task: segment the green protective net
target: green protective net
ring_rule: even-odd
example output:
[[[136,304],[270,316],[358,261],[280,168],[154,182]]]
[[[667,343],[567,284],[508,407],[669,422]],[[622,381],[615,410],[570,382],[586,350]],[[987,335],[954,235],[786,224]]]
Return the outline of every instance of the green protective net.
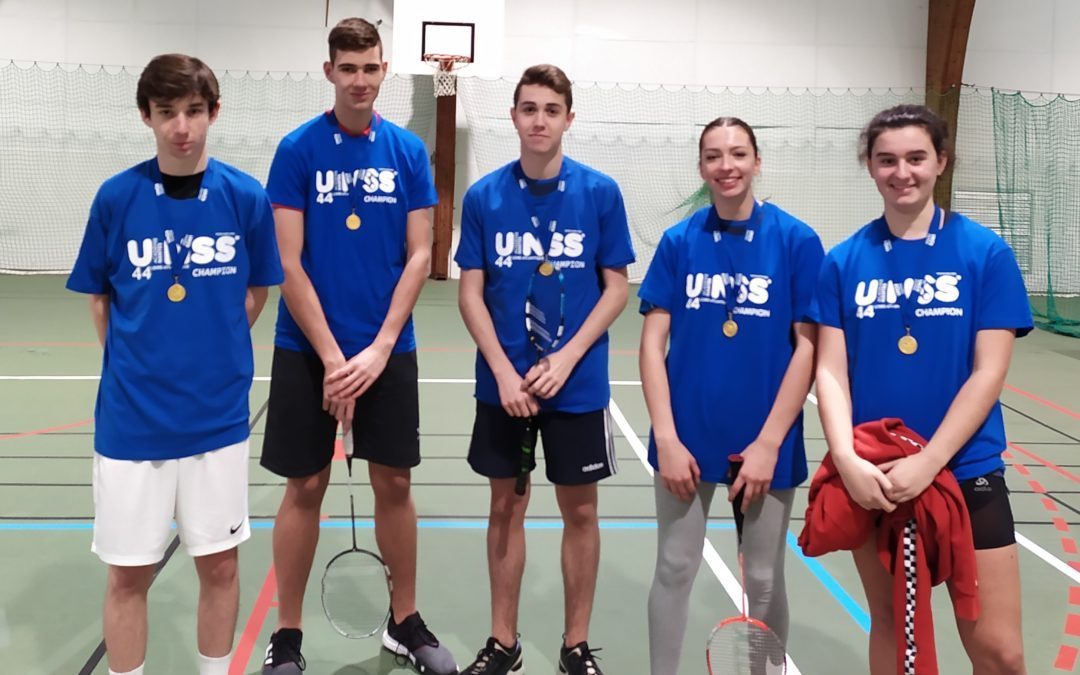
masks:
[[[702,126],[720,115],[741,117],[756,129],[763,165],[754,191],[812,225],[829,248],[881,212],[880,196],[857,157],[859,131],[876,112],[900,103],[926,103],[926,94],[918,90],[729,89],[576,83],[574,89],[576,118],[564,141],[567,154],[608,174],[621,184],[638,260],[630,269],[631,280],[642,279],[664,230],[707,201],[697,170],[697,145]],[[154,153],[152,134],[142,125],[133,102],[137,71],[61,66],[21,66],[9,63],[0,70],[0,272],[68,271],[73,263],[93,194],[104,179]],[[1016,252],[1040,325],[1080,336],[1080,102],[1054,96],[1035,97],[964,86],[960,91],[952,206],[1002,235]],[[211,132],[211,154],[264,180],[278,140],[291,129],[332,104],[333,90],[320,74],[221,73],[222,113]],[[515,82],[464,77],[458,79],[458,99],[465,114],[464,135],[480,175],[518,157],[520,144],[508,114]],[[435,104],[430,77],[388,77],[379,98],[379,111],[433,143]]]
[[[1039,326],[1080,338],[1080,101],[1062,97],[1032,96],[994,91],[993,98],[994,145],[1000,217],[1003,237],[1013,246],[1024,270],[1033,312]]]
[[[134,100],[139,70],[37,65],[0,64],[0,266],[0,272],[28,273],[69,271],[74,262],[94,194],[106,178],[155,154],[153,134],[143,125]],[[278,143],[285,134],[333,104],[333,88],[320,73],[284,74],[219,72],[222,110],[209,135],[210,154],[264,181]],[[390,76],[384,82],[377,109],[389,119],[431,141],[435,109],[431,77]]]

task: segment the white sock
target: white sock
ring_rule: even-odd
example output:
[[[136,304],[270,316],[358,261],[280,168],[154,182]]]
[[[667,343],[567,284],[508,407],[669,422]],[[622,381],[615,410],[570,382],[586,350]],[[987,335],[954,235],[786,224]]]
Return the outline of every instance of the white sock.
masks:
[[[114,671],[110,668],[108,671],[109,675],[144,675],[144,663],[133,670],[121,673],[121,672]]]
[[[231,659],[231,652],[222,657],[210,657],[206,656],[201,653],[198,654],[199,666],[199,675],[228,675],[228,672]]]

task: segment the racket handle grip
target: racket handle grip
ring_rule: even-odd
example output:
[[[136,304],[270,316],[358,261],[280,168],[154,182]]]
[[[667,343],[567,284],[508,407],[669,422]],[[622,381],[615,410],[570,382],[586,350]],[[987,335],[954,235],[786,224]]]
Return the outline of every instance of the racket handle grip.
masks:
[[[538,438],[538,421],[536,417],[531,417],[526,420],[521,445],[521,463],[515,485],[515,495],[524,496],[530,475],[535,466],[535,450]]]

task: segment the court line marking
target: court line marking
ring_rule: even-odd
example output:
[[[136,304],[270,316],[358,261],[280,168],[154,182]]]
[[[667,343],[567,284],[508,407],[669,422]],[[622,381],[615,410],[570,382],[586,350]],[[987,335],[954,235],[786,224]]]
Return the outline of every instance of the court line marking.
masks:
[[[710,540],[706,536],[703,540],[703,558],[719,581],[735,607],[739,608],[743,606],[744,597],[742,586],[724,562]],[[624,437],[629,443],[645,469],[650,476],[654,476],[654,471],[647,459],[647,452],[640,439],[636,434],[614,399],[612,397],[609,401],[609,411]],[[791,675],[802,675],[789,653],[786,653],[787,672]]]

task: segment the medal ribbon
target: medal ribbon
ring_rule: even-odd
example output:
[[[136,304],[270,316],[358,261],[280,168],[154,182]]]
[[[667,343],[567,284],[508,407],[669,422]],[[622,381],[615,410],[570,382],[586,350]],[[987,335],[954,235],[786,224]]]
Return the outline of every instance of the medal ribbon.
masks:
[[[361,190],[360,183],[355,182],[353,178],[356,174],[355,168],[347,174],[338,170],[339,191],[345,192],[348,197],[351,211],[345,220],[347,228],[349,219],[352,215],[357,215]],[[343,159],[341,166],[346,167],[354,165],[354,157],[345,146],[345,137],[357,137],[348,133],[340,124],[332,111],[329,114],[335,127],[332,136],[333,142],[338,149],[339,156]],[[369,127],[361,133],[371,143],[375,142],[382,119],[378,112],[374,112]],[[346,181],[346,176],[350,177]]]
[[[166,193],[160,168],[156,160],[151,163],[151,177],[154,182],[155,204],[159,221],[163,228],[164,249],[170,260],[173,283],[179,286],[184,264],[189,255],[194,235],[185,231],[181,231],[174,221],[168,202],[171,198]],[[209,179],[212,166],[212,162],[208,162],[198,194],[193,200],[176,200],[181,202],[194,201],[198,204],[205,204],[207,200]],[[174,238],[170,239],[170,232]]]
[[[529,190],[529,182],[519,162],[514,163],[513,171],[518,183],[523,204],[543,249],[543,260],[551,265],[548,254],[553,236],[557,229],[558,218],[561,217],[565,201],[567,174],[567,161],[563,159],[557,179],[557,189],[551,194],[547,196],[546,205],[542,213],[538,210],[538,201]],[[547,228],[542,227],[542,223],[546,220],[548,215],[552,215]]]
[[[899,281],[900,273],[895,257],[890,255],[894,247],[894,242],[898,239],[889,229],[884,217],[881,219],[884,232],[882,245],[885,252],[887,271],[889,276],[888,284],[895,294],[897,303],[900,307],[905,336],[910,336],[915,320],[915,300],[911,295],[917,296],[917,281],[913,279],[910,289],[906,289],[904,283]],[[935,209],[931,222],[937,221],[937,227],[926,236],[922,243],[932,251],[945,224],[945,212],[935,205]]]
[[[710,207],[707,217],[705,228],[714,232],[714,240],[722,251],[724,256],[725,268],[728,273],[730,288],[725,284],[724,295],[724,303],[727,310],[727,320],[734,322],[734,312],[740,306],[738,299],[740,287],[738,281],[733,257],[730,249],[724,240],[726,232],[728,237],[741,233],[745,241],[749,243],[753,241],[756,228],[760,221],[762,214],[761,204],[755,199],[752,212],[745,228],[731,226],[732,222],[720,218],[714,207]]]

